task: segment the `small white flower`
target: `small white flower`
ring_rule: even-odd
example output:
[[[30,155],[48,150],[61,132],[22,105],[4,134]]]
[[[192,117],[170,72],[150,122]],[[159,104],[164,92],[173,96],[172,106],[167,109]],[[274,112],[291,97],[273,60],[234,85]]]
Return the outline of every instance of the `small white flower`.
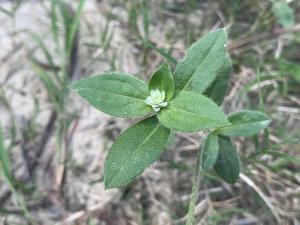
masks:
[[[169,104],[166,102],[164,102],[165,98],[165,91],[160,91],[157,89],[153,90],[150,90],[150,95],[145,99],[145,103],[149,105],[153,108],[154,111],[158,112],[162,107],[165,107]]]

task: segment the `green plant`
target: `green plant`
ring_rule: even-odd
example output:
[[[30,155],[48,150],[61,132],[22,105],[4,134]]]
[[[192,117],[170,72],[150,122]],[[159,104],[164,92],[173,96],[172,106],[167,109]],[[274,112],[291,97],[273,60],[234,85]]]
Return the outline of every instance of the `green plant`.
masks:
[[[130,35],[137,38],[137,42],[141,44],[141,45],[144,49],[143,63],[146,63],[149,51],[152,50],[163,56],[168,62],[172,64],[176,64],[177,62],[175,58],[171,56],[170,51],[170,49],[165,49],[158,47],[156,43],[152,42],[149,33],[150,26],[151,22],[151,18],[149,10],[149,2],[148,2],[144,0],[134,0],[130,2],[129,16],[128,20],[129,28],[130,29],[132,34]],[[142,26],[140,30],[138,25],[139,21],[142,21]]]
[[[209,130],[208,135],[199,154],[193,185],[193,191],[187,224],[193,224],[193,211],[195,206],[200,179],[201,170],[209,171],[213,169],[222,179],[229,183],[234,183],[239,176],[240,166],[239,158],[235,148],[231,141],[230,137],[237,136],[250,136],[256,134],[262,129],[267,127],[271,120],[265,114],[255,111],[244,111],[233,113],[227,117],[218,106],[222,103],[227,87],[228,80],[231,70],[231,61],[226,51],[227,36],[224,28],[210,33],[196,42],[188,48],[184,59],[178,63],[173,74],[168,64],[164,63],[155,71],[147,85],[142,81],[127,74],[112,72],[108,72],[80,80],[72,84],[71,88],[89,103],[97,109],[113,116],[128,118],[150,115],[149,117],[137,123],[121,134],[112,146],[105,161],[104,172],[105,188],[114,188],[128,184],[148,166],[160,156],[170,136],[171,131],[194,132],[202,130]]]
[[[66,1],[58,0],[51,0],[51,7],[48,12],[49,16],[51,28],[51,37],[54,44],[54,49],[49,48],[48,44],[45,42],[44,38],[34,33],[30,33],[33,40],[42,54],[44,61],[36,56],[32,56],[32,68],[41,81],[47,92],[49,100],[53,106],[53,111],[48,122],[52,124],[58,119],[57,138],[56,137],[59,159],[63,153],[63,149],[67,144],[67,135],[70,122],[75,117],[66,115],[67,113],[65,108],[68,97],[69,90],[67,86],[69,82],[76,70],[79,35],[80,17],[86,0],[79,0],[77,6],[74,10]],[[49,129],[47,132],[52,133]]]
[[[279,24],[280,24],[284,27],[292,27],[294,24],[294,13],[293,9],[289,6],[287,2],[282,0],[272,0],[272,10]]]
[[[12,172],[11,165],[10,157],[7,149],[4,144],[4,138],[2,130],[2,126],[0,122],[0,177],[2,177],[4,181],[7,185],[13,194],[24,216],[30,221],[31,221],[31,216],[27,208],[25,200],[22,193],[21,193],[17,190],[16,185],[15,186],[16,181]]]

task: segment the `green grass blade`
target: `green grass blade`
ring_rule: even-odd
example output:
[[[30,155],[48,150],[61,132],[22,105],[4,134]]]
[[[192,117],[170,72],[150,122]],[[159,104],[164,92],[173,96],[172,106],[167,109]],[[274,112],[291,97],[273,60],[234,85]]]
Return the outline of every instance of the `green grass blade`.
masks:
[[[149,48],[152,49],[164,57],[168,62],[174,64],[172,65],[176,65],[177,64],[177,60],[169,53],[161,48],[156,47],[155,44],[154,44],[149,41],[145,41],[144,45]]]
[[[72,44],[76,31],[79,25],[81,13],[85,2],[85,0],[80,0],[80,1],[75,13],[74,17],[73,19],[66,10],[65,8],[64,14],[65,24],[67,33],[66,38],[66,52],[68,57],[72,49],[71,48]]]
[[[54,105],[54,106],[58,112],[60,111],[61,107],[61,97],[60,92],[61,94],[61,89],[58,87],[57,86],[50,77],[51,76],[47,73],[41,68],[40,68],[38,64],[33,60],[32,63],[33,70],[35,71],[37,76],[39,77],[47,91],[49,99]]]
[[[1,123],[0,126],[0,164],[1,169],[7,178],[7,179],[12,180],[12,177],[10,172],[11,170],[10,162],[9,157],[9,155],[7,151],[4,146],[4,140],[2,128]]]
[[[52,0],[51,3],[51,14],[50,12],[51,20],[51,29],[54,41],[55,41],[57,47],[58,49],[60,45],[59,41],[58,24],[57,11],[56,13],[57,5],[57,0]]]
[[[144,36],[145,34],[144,38],[145,40],[149,40],[149,24],[150,20],[148,11],[147,4],[145,0],[142,0],[141,3],[141,11],[143,20]]]
[[[132,2],[130,6],[128,18],[129,28],[132,33],[137,34],[138,34],[138,37],[139,35],[140,37],[137,23],[138,17],[138,4],[136,2]]]
[[[42,51],[46,58],[50,66],[52,71],[54,72],[55,78],[59,84],[62,84],[62,81],[60,77],[59,77],[57,72],[56,71],[55,73],[56,69],[53,59],[44,42],[40,37],[33,33],[32,32],[32,37],[34,41],[35,41],[38,46]]]
[[[9,155],[4,145],[4,140],[2,128],[1,123],[0,126],[0,172],[7,185],[13,194],[16,199],[18,204],[22,211],[24,215],[27,219],[31,220],[31,217],[26,206],[26,204],[22,194],[19,194],[14,186],[14,179],[12,174],[11,173],[11,166]]]

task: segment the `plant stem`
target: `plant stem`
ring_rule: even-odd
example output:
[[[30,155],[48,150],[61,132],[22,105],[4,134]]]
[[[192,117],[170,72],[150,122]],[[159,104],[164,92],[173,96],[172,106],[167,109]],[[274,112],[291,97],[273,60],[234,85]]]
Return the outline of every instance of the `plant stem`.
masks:
[[[200,185],[201,171],[202,171],[201,168],[200,164],[201,158],[200,156],[201,148],[199,148],[197,156],[197,161],[194,174],[193,181],[192,192],[189,207],[187,216],[187,220],[186,225],[193,225],[194,221],[194,212],[195,208],[198,198],[198,193]]]

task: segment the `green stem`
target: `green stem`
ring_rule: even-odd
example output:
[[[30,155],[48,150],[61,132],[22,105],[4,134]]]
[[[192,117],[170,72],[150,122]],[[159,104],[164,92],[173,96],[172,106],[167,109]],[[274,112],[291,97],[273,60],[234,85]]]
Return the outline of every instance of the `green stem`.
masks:
[[[198,193],[200,185],[201,171],[202,171],[201,168],[200,164],[201,158],[200,156],[201,148],[199,148],[197,156],[197,161],[194,174],[193,181],[192,192],[189,207],[187,216],[187,220],[186,225],[193,225],[194,221],[194,212],[196,205],[198,197]]]

